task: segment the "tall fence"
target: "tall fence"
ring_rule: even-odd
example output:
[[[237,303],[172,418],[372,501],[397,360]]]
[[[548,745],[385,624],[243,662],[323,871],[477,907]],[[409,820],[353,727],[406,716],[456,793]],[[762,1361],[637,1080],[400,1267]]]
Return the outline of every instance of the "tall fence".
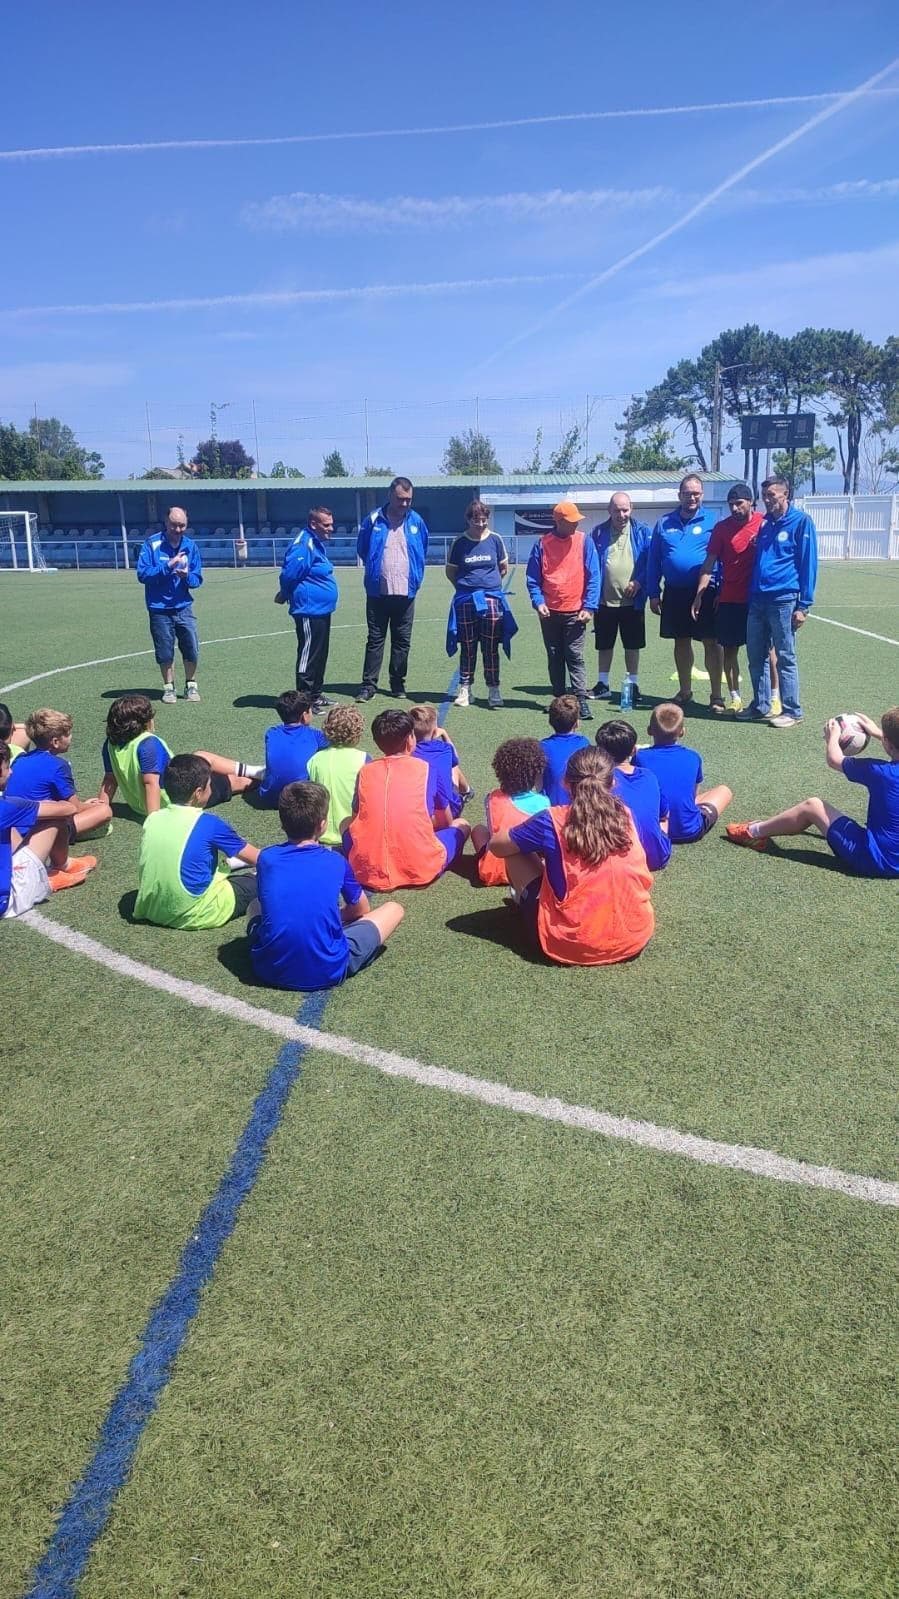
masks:
[[[844,559],[899,560],[899,494],[887,495],[862,495],[807,496],[795,502],[807,511],[816,524],[819,540],[819,555],[822,560]]]

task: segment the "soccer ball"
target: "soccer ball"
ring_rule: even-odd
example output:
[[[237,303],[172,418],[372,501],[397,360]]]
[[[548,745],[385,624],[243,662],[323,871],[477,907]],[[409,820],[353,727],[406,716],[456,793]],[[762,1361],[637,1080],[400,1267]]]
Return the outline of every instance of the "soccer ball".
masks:
[[[859,754],[867,747],[869,740],[868,736],[855,716],[849,713],[842,713],[835,718],[840,727],[839,740],[839,746],[844,755],[854,756]]]

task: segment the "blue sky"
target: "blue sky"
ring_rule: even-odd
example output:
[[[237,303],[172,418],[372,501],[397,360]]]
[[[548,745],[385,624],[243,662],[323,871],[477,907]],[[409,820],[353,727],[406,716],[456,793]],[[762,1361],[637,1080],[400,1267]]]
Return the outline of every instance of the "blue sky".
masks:
[[[189,453],[208,430],[209,402],[226,405],[218,430],[255,450],[253,408],[263,469],[280,456],[314,475],[326,448],[339,446],[352,470],[365,467],[365,399],[371,462],[422,474],[436,471],[448,434],[480,419],[508,470],[529,456],[537,425],[551,441],[594,395],[590,445],[611,452],[623,403],[724,327],[755,321],[786,333],[806,325],[853,326],[878,341],[894,330],[899,251],[899,69],[757,166],[681,227],[682,218],[722,183],[837,103],[822,97],[858,87],[899,57],[899,17],[893,0],[855,3],[850,21],[809,0],[597,6],[475,5],[312,8],[270,3],[132,7],[98,1],[85,8],[57,5],[9,14],[0,131],[2,151],[174,142],[176,148],[0,156],[5,234],[0,292],[0,417],[23,424],[34,407],[65,417],[116,477],[147,467],[146,404],[156,462],[173,462],[179,432]],[[567,120],[374,138],[382,130],[446,128],[536,118]],[[714,104],[723,110],[599,118],[594,113]],[[183,147],[190,141],[298,138],[305,142]]]

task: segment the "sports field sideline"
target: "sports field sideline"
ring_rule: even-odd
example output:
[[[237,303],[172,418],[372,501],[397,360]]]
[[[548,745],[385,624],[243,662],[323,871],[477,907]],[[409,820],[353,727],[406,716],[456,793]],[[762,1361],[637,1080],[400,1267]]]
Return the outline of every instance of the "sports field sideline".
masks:
[[[658,931],[636,964],[600,971],[552,968],[527,952],[501,894],[453,873],[429,890],[402,894],[407,919],[374,969],[299,1013],[329,1035],[529,1094],[772,1156],[772,1176],[752,1175],[560,1122],[382,1072],[358,1057],[287,1041],[275,1029],[296,1014],[296,997],[252,984],[240,926],[188,935],[131,923],[139,823],[119,816],[93,876],[40,913],[118,956],[268,1013],[269,1025],[197,1004],[14,923],[2,931],[7,1003],[3,1205],[5,1489],[0,1517],[0,1592],[98,1595],[643,1596],[886,1596],[896,1593],[894,1521],[895,1218],[888,1203],[776,1179],[778,1159],[895,1185],[896,885],[847,879],[818,837],[790,841],[760,857],[725,844],[720,826],[703,844],[679,849],[653,889]],[[824,567],[814,614],[799,642],[806,723],[788,733],[713,718],[699,700],[686,729],[711,781],[731,783],[737,820],[818,792],[859,816],[864,796],[824,767],[821,724],[838,710],[880,711],[899,700],[899,570],[859,564]],[[125,574],[5,577],[1,695],[20,717],[39,704],[75,713],[72,759],[81,795],[97,791],[104,717],[115,693],[158,690],[139,587]],[[122,1458],[109,1451],[111,1516],[98,1535],[81,1519],[78,1583],[70,1540],[33,1579],[157,1305],[165,1294],[277,1061],[284,1109],[215,1267],[119,1493]],[[199,596],[201,706],[159,707],[158,728],[174,750],[204,747],[256,761],[276,693],[292,682],[294,637],[273,602],[274,572],[210,572]],[[504,711],[450,709],[447,724],[481,802],[495,745],[515,733],[545,734],[546,664],[519,570],[513,603],[522,629],[503,673]],[[430,571],[418,603],[409,685],[412,698],[443,700],[454,672],[442,645],[450,588]],[[339,696],[357,690],[365,628],[357,573],[343,572],[327,687]],[[650,620],[640,688],[655,700],[672,693],[670,652]],[[228,814],[259,845],[278,838],[277,818],[236,801]]]

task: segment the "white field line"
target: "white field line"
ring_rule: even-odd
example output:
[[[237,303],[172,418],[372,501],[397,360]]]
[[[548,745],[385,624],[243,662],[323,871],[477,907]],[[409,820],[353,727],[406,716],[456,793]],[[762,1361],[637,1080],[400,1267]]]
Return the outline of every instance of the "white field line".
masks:
[[[815,621],[826,623],[877,641],[899,647],[899,640],[847,624],[828,617],[823,616],[814,612],[809,612],[809,619]]]
[[[84,661],[54,668],[5,685],[0,685],[0,693],[9,693],[54,676],[104,664],[109,664],[153,655],[153,649],[144,649]],[[234,642],[249,641],[272,637],[293,635],[294,629],[281,629],[268,632],[261,632],[200,640],[201,650],[210,646]],[[330,631],[366,627],[365,621],[351,623],[335,624]],[[423,624],[439,621],[440,618],[427,619],[421,618]]]
[[[36,910],[21,919],[24,925],[63,947],[129,979],[180,998],[190,1004],[375,1069],[382,1074],[471,1099],[490,1107],[539,1118],[667,1154],[780,1182],[830,1191],[880,1206],[899,1207],[899,1184],[787,1158],[769,1150],[720,1142],[648,1122],[623,1118],[555,1098],[543,1097],[448,1069],[436,1067],[330,1032],[300,1025],[290,1018],[156,969],[119,953],[64,924],[54,922]]]

